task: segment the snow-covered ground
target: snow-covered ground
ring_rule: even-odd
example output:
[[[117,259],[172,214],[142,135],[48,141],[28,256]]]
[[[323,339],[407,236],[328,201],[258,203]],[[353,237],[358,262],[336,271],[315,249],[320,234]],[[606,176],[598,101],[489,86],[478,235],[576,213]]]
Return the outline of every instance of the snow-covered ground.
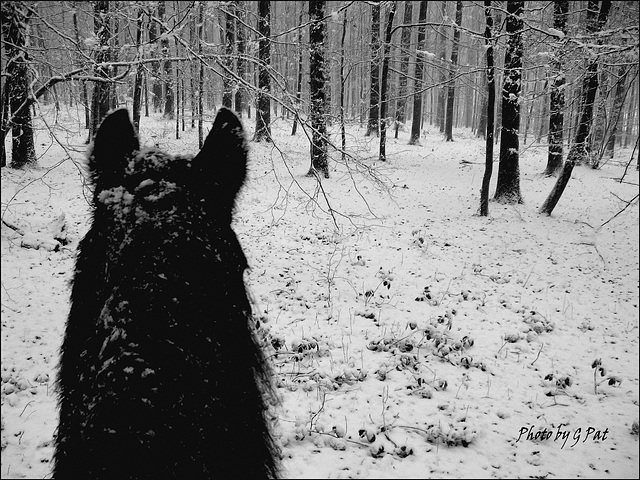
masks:
[[[638,202],[614,218],[638,192],[639,177],[634,165],[624,173],[632,151],[622,150],[600,170],[578,167],[551,218],[536,213],[556,179],[541,176],[548,155],[544,146],[523,146],[520,161],[523,205],[490,204],[489,218],[476,216],[484,164],[484,143],[462,129],[454,131],[454,143],[445,143],[438,132],[426,132],[421,146],[407,146],[408,131],[387,140],[388,163],[376,162],[378,143],[355,124],[348,129],[347,145],[358,160],[331,162],[331,177],[318,188],[315,179],[305,176],[309,166],[308,140],[302,131],[292,138],[290,122],[278,118],[272,125],[275,144],[251,144],[249,178],[239,201],[234,226],[252,269],[245,275],[275,368],[281,399],[276,430],[283,453],[283,476],[293,478],[542,477],[639,478],[638,453],[639,227]],[[67,313],[75,249],[88,227],[90,198],[82,172],[86,131],[78,131],[75,112],[63,112],[56,120],[51,112],[37,120],[39,167],[21,172],[2,168],[2,218],[34,238],[50,238],[49,225],[64,212],[71,242],[58,251],[20,247],[24,237],[2,224],[2,478],[49,478],[52,440],[57,423],[54,377]],[[194,131],[184,132],[182,140],[173,140],[173,122],[142,118],[142,142],[156,142],[171,154],[197,151]],[[592,366],[598,358],[606,370],[604,377]],[[244,119],[250,134],[254,122]]]

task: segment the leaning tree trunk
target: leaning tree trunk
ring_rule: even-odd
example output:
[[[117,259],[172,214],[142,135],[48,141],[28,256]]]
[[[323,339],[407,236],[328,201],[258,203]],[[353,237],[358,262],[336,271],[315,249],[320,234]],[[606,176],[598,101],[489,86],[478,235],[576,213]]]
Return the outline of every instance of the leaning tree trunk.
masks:
[[[550,107],[548,141],[548,160],[544,175],[549,176],[556,176],[562,167],[563,157],[563,132],[565,99],[564,94],[565,76],[560,59],[565,42],[561,39],[558,39],[558,44],[553,53],[553,59],[551,63],[552,71],[552,77],[550,97]],[[568,0],[555,0],[554,5],[554,28],[566,35],[567,29]]]
[[[259,43],[258,52],[259,56],[258,79],[258,83],[259,91],[257,97],[256,128],[254,135],[254,141],[258,142],[263,141],[271,142],[270,119],[270,78],[269,74],[270,60],[270,0],[260,0],[258,3],[259,8],[258,23]]]
[[[453,125],[453,116],[455,92],[455,77],[458,60],[458,55],[460,39],[460,29],[462,21],[462,9],[463,3],[461,0],[457,0],[455,22],[453,42],[449,75],[449,82],[447,90],[446,118],[445,127],[445,141],[453,141],[452,131]]]
[[[522,66],[522,56],[523,52],[522,35],[523,23],[522,16],[524,1],[514,1],[508,0],[507,5],[508,16],[506,22],[506,30],[508,38],[504,64],[504,75],[502,93],[502,123],[500,149],[500,159],[495,200],[502,203],[523,203],[520,190],[519,151],[520,103]]]
[[[327,154],[327,141],[326,116],[327,110],[325,88],[326,81],[325,76],[326,64],[324,48],[326,33],[325,0],[309,0],[310,28],[309,32],[310,56],[309,66],[310,70],[310,94],[311,100],[310,113],[312,129],[311,158],[311,167],[307,175],[313,177],[316,173],[329,179],[329,174]]]
[[[540,208],[539,213],[550,215],[558,202],[568,183],[575,165],[581,163],[586,160],[588,153],[586,148],[593,115],[593,107],[598,87],[598,59],[597,55],[592,55],[588,66],[583,85],[583,97],[580,110],[580,118],[575,138],[566,161],[558,178],[548,197]],[[589,1],[587,23],[587,31],[595,35],[600,31],[606,22],[611,5],[611,0],[604,0],[598,14],[598,1]],[[602,40],[597,40],[597,45],[601,44]]]
[[[420,25],[418,29],[416,51],[416,61],[413,100],[412,125],[409,145],[418,145],[420,142],[420,127],[422,112],[422,98],[424,59],[423,53],[425,48],[426,29],[425,25]],[[420,0],[419,18],[418,23],[423,24],[426,22],[427,7],[427,0]]]
[[[370,50],[371,54],[370,92],[369,117],[365,136],[370,136],[373,132],[376,136],[380,133],[378,129],[379,123],[380,68],[380,52],[381,48],[380,41],[380,2],[376,1],[371,4],[372,18],[372,25]]]
[[[488,89],[486,121],[486,141],[485,170],[483,178],[481,190],[480,211],[480,216],[488,216],[489,190],[493,167],[493,139],[495,108],[495,79],[494,58],[492,34],[493,22],[491,11],[491,0],[485,0],[485,11],[486,23],[485,36],[487,67],[487,81]]]
[[[381,80],[380,111],[380,124],[379,128],[380,134],[379,161],[386,161],[386,120],[388,99],[387,98],[388,81],[389,59],[390,47],[393,21],[396,9],[396,2],[392,0],[387,20],[386,33],[384,41],[383,58],[383,64]]]
[[[26,50],[26,45],[27,34],[26,30],[29,14],[24,2],[3,2],[1,6],[2,32],[5,42],[5,51],[7,55],[5,87],[8,91],[8,103],[11,114],[3,123],[2,141],[4,145],[5,136],[8,132],[8,127],[11,126],[12,136],[12,168],[22,168],[36,163],[33,133],[32,120],[29,97],[30,84],[29,73],[29,64],[30,60]]]

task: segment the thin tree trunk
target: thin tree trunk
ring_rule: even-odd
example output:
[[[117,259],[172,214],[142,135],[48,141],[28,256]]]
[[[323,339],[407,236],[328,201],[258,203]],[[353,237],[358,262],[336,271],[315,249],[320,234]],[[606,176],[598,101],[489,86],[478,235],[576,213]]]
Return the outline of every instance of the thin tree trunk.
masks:
[[[82,80],[81,83],[81,101],[84,108],[85,116],[85,124],[84,128],[89,130],[90,126],[90,110],[88,100],[88,96],[87,85],[86,81]],[[72,16],[74,28],[74,32],[76,43],[81,46],[77,18],[77,10],[76,6],[77,2],[71,2],[72,12]]]
[[[297,46],[298,50],[298,68],[297,75],[296,98],[296,103],[295,116],[293,120],[292,132],[291,133],[292,136],[296,134],[297,128],[300,112],[300,104],[302,88],[302,77],[303,57],[302,34],[302,28],[298,28],[298,42]],[[302,25],[303,19],[303,13],[305,9],[301,8],[299,20],[299,25]]]
[[[453,125],[453,118],[455,91],[455,75],[458,61],[458,57],[460,38],[460,29],[462,21],[462,10],[463,4],[462,0],[457,0],[456,9],[456,15],[455,19],[456,25],[454,28],[454,33],[449,74],[449,82],[447,90],[446,120],[445,129],[445,141],[453,141],[452,131]]]
[[[379,121],[380,69],[380,58],[381,54],[380,35],[380,1],[375,1],[371,4],[372,20],[372,25],[370,50],[371,54],[371,71],[370,75],[371,81],[370,89],[369,116],[367,128],[365,136],[370,136],[373,132],[377,137],[379,134]]]
[[[392,1],[390,4],[390,8],[387,19],[386,33],[384,41],[382,74],[381,79],[381,88],[380,125],[379,129],[380,133],[379,161],[386,161],[386,121],[388,101],[387,97],[388,81],[389,57],[393,21],[396,9],[397,1]]]
[[[485,36],[487,67],[487,81],[488,89],[486,123],[486,141],[485,170],[483,178],[481,190],[480,211],[480,216],[488,216],[489,191],[491,178],[493,169],[493,133],[495,105],[495,82],[494,59],[492,34],[493,22],[491,11],[491,0],[484,0],[486,21]]]
[[[619,67],[618,76],[615,94],[609,138],[607,142],[606,152],[609,156],[609,158],[613,158],[614,154],[616,136],[622,113],[627,90],[625,87],[626,83],[626,79],[629,71],[629,67],[625,65]]]
[[[420,25],[418,29],[416,51],[416,61],[414,87],[413,102],[412,123],[411,134],[409,142],[410,145],[418,145],[420,142],[420,129],[422,106],[422,98],[424,59],[423,52],[425,48],[426,29],[425,25]],[[424,24],[426,21],[428,3],[427,0],[420,0],[420,6],[418,24]]]
[[[409,71],[409,56],[411,36],[411,31],[409,27],[402,27],[401,46],[404,52],[401,57],[398,93],[398,99],[396,103],[395,132],[394,137],[398,139],[398,132],[400,124],[406,123],[407,83],[407,79]],[[412,4],[408,0],[404,5],[403,23],[408,26],[412,21]]]
[[[230,2],[225,7],[230,11],[225,11],[225,35],[224,39],[225,51],[224,64],[229,71],[233,71],[234,48],[235,40],[235,32],[234,3]],[[229,109],[233,108],[233,80],[229,72],[223,71],[223,84],[222,105]]]
[[[246,68],[246,62],[244,58],[245,52],[245,27],[239,21],[236,26],[237,46],[238,51],[237,58],[237,74],[240,79],[244,79]],[[235,93],[235,111],[241,118],[244,108],[244,96],[245,86],[239,84]],[[235,0],[235,11],[241,20],[245,18],[244,11],[244,7],[239,0]]]
[[[346,142],[345,119],[345,79],[344,75],[345,53],[345,39],[347,27],[347,13],[346,9],[343,13],[343,20],[341,42],[340,71],[340,118],[341,140],[341,150],[342,148],[341,157],[344,163],[346,160]]]
[[[548,137],[548,156],[547,165],[543,175],[550,176],[556,176],[562,167],[563,157],[563,139],[564,117],[565,99],[564,94],[565,76],[560,58],[562,50],[564,44],[563,39],[559,39],[556,47],[554,48],[553,59],[551,63],[552,73],[550,100],[549,130]],[[567,31],[568,0],[554,0],[554,28],[566,35]]]
[[[163,105],[162,92],[162,85],[160,77],[160,61],[154,61],[151,65],[151,70],[152,74],[150,79],[147,75],[147,81],[152,80],[151,92],[153,108],[153,112],[156,113],[160,111]],[[161,54],[160,50],[157,43],[158,35],[158,24],[150,18],[148,31],[149,37],[149,42],[152,46],[153,49],[151,53],[153,57],[158,58]],[[151,16],[151,10],[148,15]]]
[[[161,44],[162,56],[165,60],[163,61],[165,94],[164,109],[163,116],[168,119],[174,119],[174,113],[175,103],[174,96],[174,89],[172,73],[172,62],[166,58],[169,57],[169,39],[162,28]],[[158,16],[161,22],[165,22],[166,4],[164,0],[160,0],[158,3]]]
[[[202,62],[199,62],[199,69],[198,90],[197,94],[198,100],[198,131],[199,149],[202,149],[204,140],[203,135],[203,118],[204,98],[203,100],[204,92],[204,66]],[[199,1],[198,30],[198,52],[199,58],[202,58],[204,35],[204,21],[205,23],[204,10],[205,2],[202,0]]]
[[[442,0],[441,5],[441,12],[442,24],[439,28],[441,39],[441,50],[439,56],[439,66],[438,91],[436,117],[436,123],[441,133],[444,133],[445,127],[445,110],[446,98],[445,93],[446,71],[445,67],[446,61],[446,39],[444,21],[445,23],[447,0]]]
[[[139,132],[141,100],[142,92],[143,70],[143,65],[138,63],[134,84],[133,109],[133,125],[136,133]],[[138,59],[142,61],[143,55],[142,39],[143,17],[144,11],[142,7],[139,7],[138,14],[136,32],[136,46],[138,50]]]

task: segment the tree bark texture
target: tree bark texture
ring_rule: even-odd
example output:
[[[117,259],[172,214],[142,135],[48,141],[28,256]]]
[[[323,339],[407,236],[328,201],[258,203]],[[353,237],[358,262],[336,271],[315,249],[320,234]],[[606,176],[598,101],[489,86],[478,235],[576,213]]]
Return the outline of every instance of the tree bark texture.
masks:
[[[508,0],[507,7],[506,31],[508,38],[504,64],[504,74],[502,94],[502,123],[500,149],[500,159],[495,200],[502,203],[523,203],[520,188],[519,153],[520,104],[523,47],[522,40],[523,21],[522,16],[524,1],[514,1]]]
[[[106,79],[109,78],[109,69],[102,64],[110,61],[110,46],[109,42],[111,35],[109,27],[109,2],[104,0],[99,0],[94,3],[94,31],[98,40],[98,47],[95,52],[95,57],[96,65],[94,69],[95,75]],[[108,82],[94,82],[94,86],[92,98],[92,116],[90,138],[93,139],[98,127],[106,115],[110,108],[110,87]]]
[[[258,85],[259,89],[257,101],[256,122],[256,128],[254,136],[254,141],[258,142],[263,141],[271,142],[270,118],[270,77],[269,73],[270,63],[270,0],[260,0],[258,3],[259,8],[258,17],[258,25],[259,41],[258,52],[259,56],[258,79]]]
[[[418,145],[420,142],[420,127],[422,112],[422,98],[424,59],[423,53],[425,46],[426,30],[426,26],[422,25],[418,27],[416,53],[416,61],[413,100],[413,106],[411,134],[409,142],[410,145]],[[420,0],[419,18],[418,23],[423,25],[426,21],[428,1],[427,0]]]
[[[235,23],[234,12],[235,6],[233,2],[226,5],[225,18],[225,53],[224,64],[228,71],[233,71],[234,50],[235,38]],[[224,71],[223,78],[223,84],[222,105],[230,109],[233,109],[233,91],[234,81],[230,74],[226,71]]]
[[[326,117],[327,111],[325,86],[326,80],[326,62],[324,48],[326,33],[325,6],[325,0],[309,0],[310,27],[309,33],[310,55],[310,92],[311,100],[310,113],[312,129],[311,158],[311,168],[308,175],[313,175],[314,171],[328,179],[329,175],[327,153],[327,140]]]
[[[5,81],[5,87],[8,91],[8,104],[12,119],[11,125],[8,118],[3,123],[2,141],[4,145],[5,136],[10,128],[12,133],[12,151],[11,168],[23,168],[36,162],[30,104],[28,100],[29,94],[29,58],[25,48],[27,44],[27,34],[26,30],[29,14],[23,2],[3,2],[1,6],[2,26],[2,34],[5,40],[5,49],[7,55],[6,66],[7,77]]]

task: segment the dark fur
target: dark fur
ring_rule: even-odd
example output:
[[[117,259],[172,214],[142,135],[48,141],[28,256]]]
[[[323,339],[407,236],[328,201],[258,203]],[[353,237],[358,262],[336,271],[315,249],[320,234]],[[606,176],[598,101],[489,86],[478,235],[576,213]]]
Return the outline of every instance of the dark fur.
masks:
[[[273,397],[269,370],[250,324],[251,309],[242,276],[248,262],[230,225],[235,198],[245,179],[247,150],[240,120],[229,110],[221,109],[201,152],[195,157],[171,156],[154,149],[140,149],[126,110],[118,110],[107,117],[98,130],[89,162],[94,187],[93,224],[79,247],[71,299],[72,303],[63,344],[58,378],[60,421],[55,443],[53,475],[57,478],[153,479],[166,478],[272,478],[278,476],[276,450],[270,433],[267,404]]]

